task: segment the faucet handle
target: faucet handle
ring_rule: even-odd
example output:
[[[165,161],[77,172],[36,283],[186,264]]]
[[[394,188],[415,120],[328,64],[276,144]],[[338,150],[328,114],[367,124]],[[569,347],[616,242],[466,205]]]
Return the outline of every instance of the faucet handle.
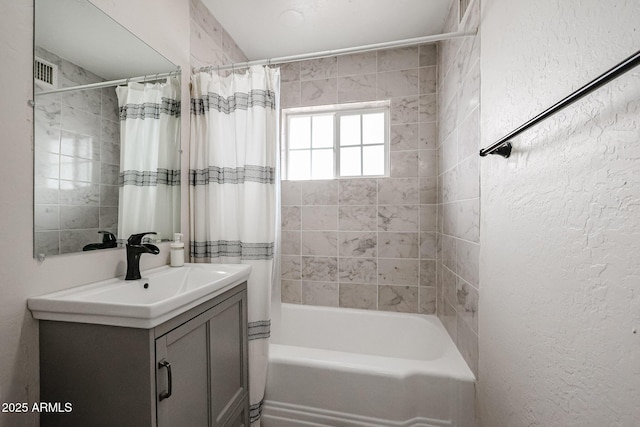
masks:
[[[112,233],[108,231],[98,231],[98,233],[103,235],[102,238],[102,243],[108,243],[115,242],[117,241],[116,236]]]
[[[141,245],[143,237],[150,234],[156,235],[158,233],[154,232],[146,232],[142,233],[132,234],[128,239],[127,243],[130,245]]]

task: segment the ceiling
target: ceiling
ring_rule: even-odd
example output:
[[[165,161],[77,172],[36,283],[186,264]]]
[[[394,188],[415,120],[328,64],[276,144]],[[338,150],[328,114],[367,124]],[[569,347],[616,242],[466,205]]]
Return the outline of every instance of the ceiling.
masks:
[[[432,35],[441,33],[451,0],[202,0],[247,56],[249,61],[344,48]]]

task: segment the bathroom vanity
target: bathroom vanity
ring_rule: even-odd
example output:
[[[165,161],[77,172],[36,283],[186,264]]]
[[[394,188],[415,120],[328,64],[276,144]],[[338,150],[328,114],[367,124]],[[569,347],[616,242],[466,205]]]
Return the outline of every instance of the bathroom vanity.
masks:
[[[41,426],[155,426],[159,427],[178,426],[248,426],[249,403],[248,388],[247,297],[246,279],[249,269],[242,267],[248,272],[216,286],[209,286],[210,292],[178,308],[165,313],[173,296],[186,292],[185,287],[201,291],[202,286],[192,285],[211,277],[199,263],[185,270],[162,267],[160,271],[170,275],[176,271],[189,277],[175,276],[175,293],[159,292],[165,307],[161,310],[147,310],[154,315],[150,323],[139,323],[150,319],[128,319],[121,314],[105,319],[105,312],[127,312],[126,301],[106,308],[100,285],[89,285],[86,290],[79,288],[30,299],[29,307],[40,321],[40,402],[61,402],[60,408],[72,408],[71,411],[41,413]],[[54,312],[56,302],[68,312],[77,311],[92,298],[101,302],[102,308],[93,307],[93,313],[102,310],[103,314],[94,318],[95,323],[87,323],[91,318],[62,321],[58,318],[65,313]],[[160,288],[171,281],[163,279],[155,281],[152,273],[149,278],[115,285],[138,287],[141,294],[152,288]],[[85,301],[73,311],[62,302]],[[132,305],[145,306],[134,298]],[[48,302],[49,311],[41,307]],[[146,304],[157,305],[158,299]]]

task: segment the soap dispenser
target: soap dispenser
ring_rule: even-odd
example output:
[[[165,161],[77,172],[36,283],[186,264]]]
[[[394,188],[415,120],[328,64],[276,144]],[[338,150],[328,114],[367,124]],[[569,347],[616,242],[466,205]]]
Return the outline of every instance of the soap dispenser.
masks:
[[[184,242],[182,242],[183,233],[174,233],[174,240],[171,244],[171,248],[170,263],[171,267],[182,267],[184,264]]]

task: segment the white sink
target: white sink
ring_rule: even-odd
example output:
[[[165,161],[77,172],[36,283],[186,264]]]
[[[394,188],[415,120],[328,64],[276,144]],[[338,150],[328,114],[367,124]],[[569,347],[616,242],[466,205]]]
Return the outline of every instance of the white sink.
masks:
[[[176,268],[165,266],[143,271],[141,280],[124,281],[121,277],[85,285],[28,299],[28,307],[36,319],[89,323],[141,328],[152,328],[220,294],[238,284],[248,279],[251,269],[251,265],[237,264],[185,264],[184,267]]]

